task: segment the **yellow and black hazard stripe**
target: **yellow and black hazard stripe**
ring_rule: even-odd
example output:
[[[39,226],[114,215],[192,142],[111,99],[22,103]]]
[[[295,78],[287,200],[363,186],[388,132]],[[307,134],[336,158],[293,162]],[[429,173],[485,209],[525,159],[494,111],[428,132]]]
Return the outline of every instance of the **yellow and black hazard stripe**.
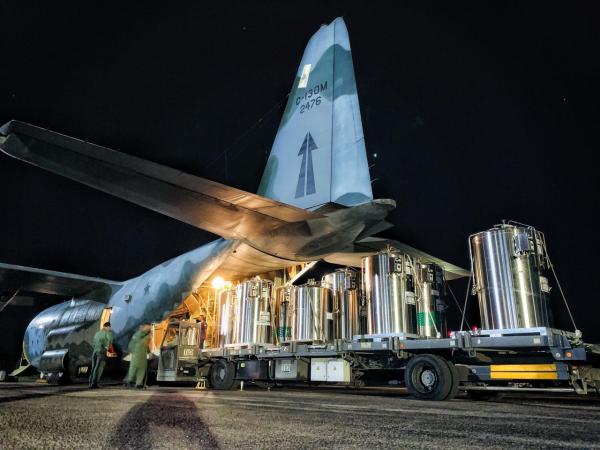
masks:
[[[568,365],[560,363],[550,363],[548,364],[498,364],[486,366],[469,366],[469,381],[475,381],[506,380],[569,380],[569,370]]]

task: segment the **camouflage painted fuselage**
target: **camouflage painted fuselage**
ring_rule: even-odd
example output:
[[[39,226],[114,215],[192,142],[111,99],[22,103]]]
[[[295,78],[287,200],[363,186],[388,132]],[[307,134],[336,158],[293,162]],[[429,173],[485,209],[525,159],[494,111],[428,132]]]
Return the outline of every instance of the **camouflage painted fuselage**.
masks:
[[[114,336],[114,343],[119,353],[126,348],[129,340],[140,324],[161,321],[182,303],[183,295],[195,289],[213,273],[223,260],[236,247],[236,242],[221,239],[210,243],[165,262],[137,277],[118,285],[90,293],[86,298],[74,299],[51,307],[42,312],[29,324],[24,337],[24,348],[27,358],[33,366],[40,368],[40,360],[44,352],[61,349],[68,350],[70,370],[83,365],[89,365],[92,353],[93,336],[100,328],[99,322],[103,310],[108,307],[112,308],[110,320]]]

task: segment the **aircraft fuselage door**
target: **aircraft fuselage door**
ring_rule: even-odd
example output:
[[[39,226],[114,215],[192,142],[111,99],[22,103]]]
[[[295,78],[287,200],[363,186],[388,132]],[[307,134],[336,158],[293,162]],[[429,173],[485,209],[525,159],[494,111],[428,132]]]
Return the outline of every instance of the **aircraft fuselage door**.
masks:
[[[107,322],[110,322],[110,318],[112,313],[112,307],[106,307],[102,312],[99,323],[99,328],[102,329],[102,325]]]

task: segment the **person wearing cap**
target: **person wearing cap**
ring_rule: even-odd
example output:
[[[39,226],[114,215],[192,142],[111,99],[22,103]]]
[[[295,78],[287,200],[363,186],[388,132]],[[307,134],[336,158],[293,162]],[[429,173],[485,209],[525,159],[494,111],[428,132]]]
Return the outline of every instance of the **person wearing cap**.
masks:
[[[109,322],[105,322],[102,327],[102,329],[97,332],[94,337],[94,345],[93,349],[91,374],[89,380],[89,388],[98,388],[98,383],[101,378],[106,363],[107,353],[112,344],[113,338],[113,334],[111,330],[111,326]]]
[[[147,356],[149,352],[149,345],[151,328],[149,324],[142,324],[132,337],[129,343],[129,350],[131,353],[131,359],[128,373],[123,384],[127,387],[131,386],[135,380],[135,387],[139,389],[144,389],[148,362],[147,361]]]

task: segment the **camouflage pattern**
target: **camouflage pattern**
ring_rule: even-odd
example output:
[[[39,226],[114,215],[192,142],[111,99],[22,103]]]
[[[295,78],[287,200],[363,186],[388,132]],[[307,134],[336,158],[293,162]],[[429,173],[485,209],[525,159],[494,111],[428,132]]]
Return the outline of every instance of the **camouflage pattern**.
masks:
[[[373,199],[352,59],[347,28],[342,18],[337,18],[330,25],[321,27],[309,40],[296,75],[281,123],[257,194],[305,209],[313,209],[331,202],[347,206],[353,206],[367,202]]]
[[[42,354],[46,351],[58,349],[68,349],[70,371],[74,374],[76,367],[90,365],[95,333],[99,330],[102,311],[107,307],[113,308],[110,320],[117,354],[122,355],[128,344],[131,337],[140,324],[161,321],[180,305],[186,293],[194,290],[213,273],[236,246],[236,242],[219,239],[213,242],[165,262],[149,271],[118,286],[111,292],[94,292],[89,295],[96,300],[76,299],[52,306],[36,316],[27,328],[24,339],[24,348],[27,358],[34,367],[39,367]]]

